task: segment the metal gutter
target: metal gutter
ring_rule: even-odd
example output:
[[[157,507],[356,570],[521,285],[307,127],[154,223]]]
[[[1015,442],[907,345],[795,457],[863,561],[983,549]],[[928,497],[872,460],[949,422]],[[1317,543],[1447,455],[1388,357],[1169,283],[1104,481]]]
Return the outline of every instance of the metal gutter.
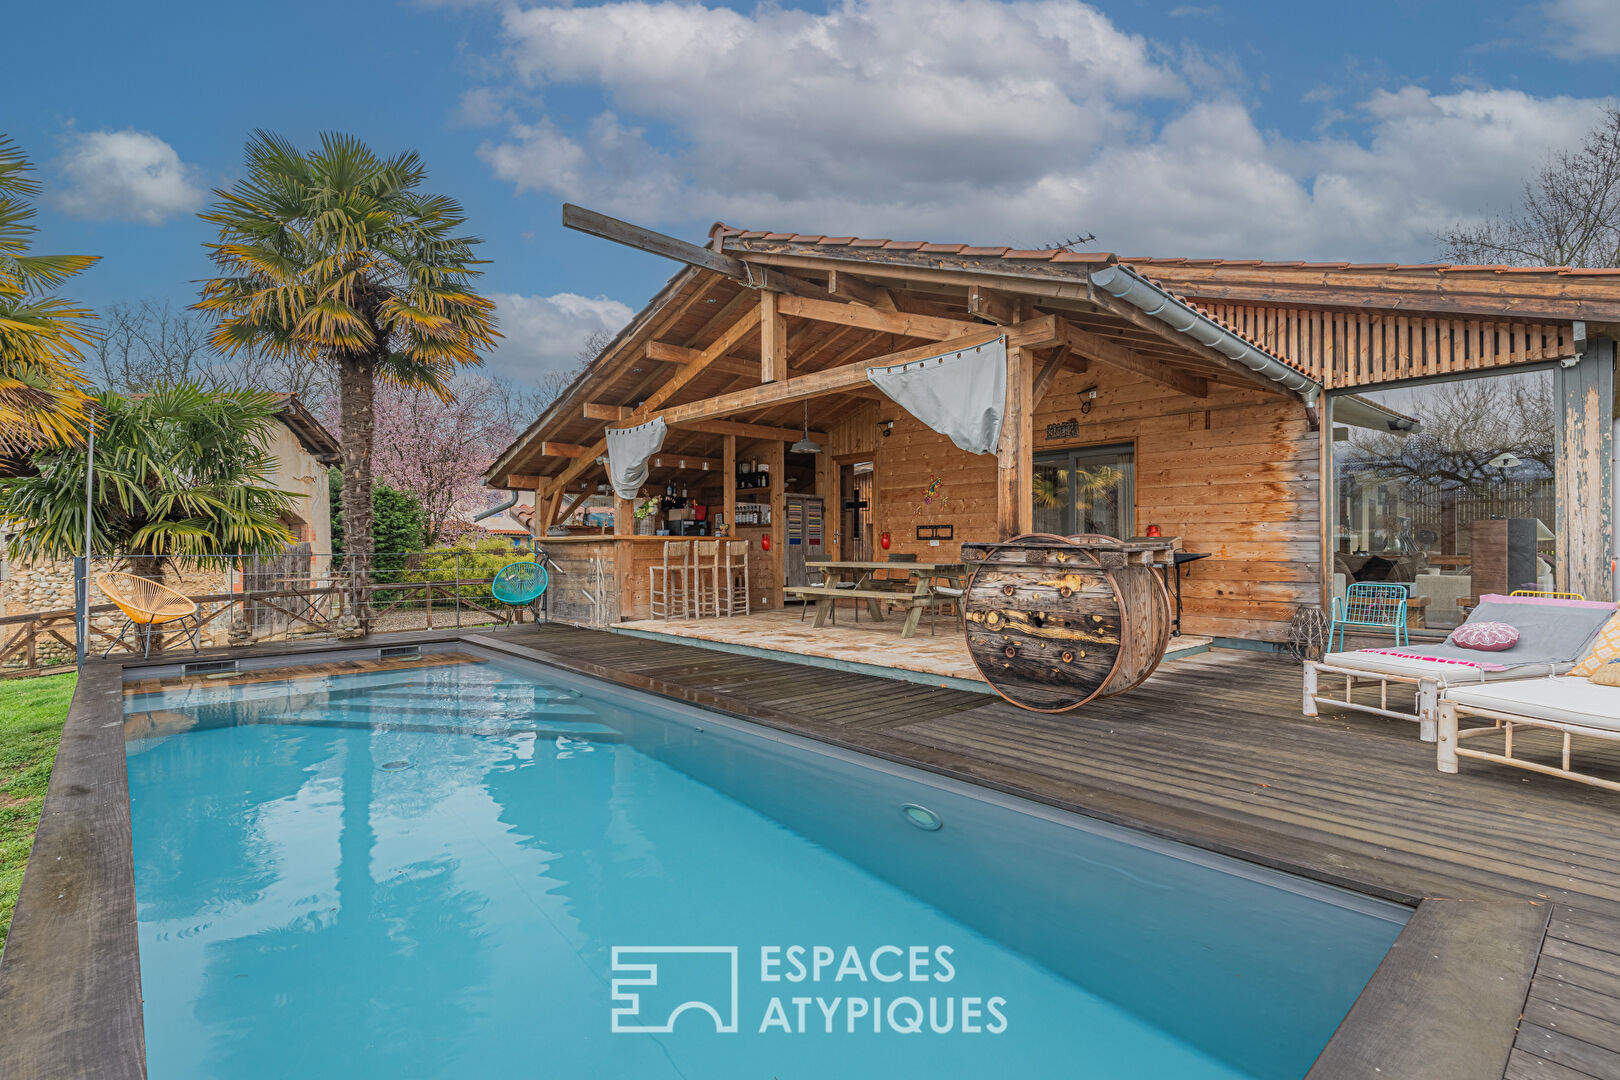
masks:
[[[1124,265],[1114,265],[1089,274],[1093,286],[1132,305],[1189,337],[1304,398],[1307,405],[1313,405],[1323,388],[1319,383],[1182,302],[1167,291]]]
[[[517,490],[507,489],[511,491],[511,496],[509,500],[474,516],[473,521],[477,522],[493,516],[509,509],[516,505],[521,495]]]

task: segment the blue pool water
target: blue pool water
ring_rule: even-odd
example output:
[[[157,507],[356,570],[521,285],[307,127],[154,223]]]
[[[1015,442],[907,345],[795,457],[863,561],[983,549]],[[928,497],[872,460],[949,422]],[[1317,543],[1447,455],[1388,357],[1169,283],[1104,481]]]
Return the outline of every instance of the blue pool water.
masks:
[[[535,666],[495,660],[130,696],[126,716],[146,1040],[152,1080],[412,1077],[852,1080],[999,1076],[1187,1080],[1299,1078],[1305,1072],[1403,925],[1405,910],[831,750]]]

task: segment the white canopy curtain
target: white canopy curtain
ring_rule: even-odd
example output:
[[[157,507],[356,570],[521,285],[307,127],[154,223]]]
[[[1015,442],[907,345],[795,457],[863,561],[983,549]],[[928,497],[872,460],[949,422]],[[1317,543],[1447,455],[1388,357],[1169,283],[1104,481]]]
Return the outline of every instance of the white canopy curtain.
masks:
[[[605,433],[609,462],[608,470],[612,488],[620,498],[635,499],[649,474],[648,460],[661,449],[667,432],[665,421],[660,417],[647,423],[624,429],[608,428]]]
[[[960,448],[972,454],[988,454],[996,451],[1003,419],[1006,388],[1006,339],[1002,337],[978,346],[889,367],[867,368],[867,377],[874,386],[930,428],[950,438]]]

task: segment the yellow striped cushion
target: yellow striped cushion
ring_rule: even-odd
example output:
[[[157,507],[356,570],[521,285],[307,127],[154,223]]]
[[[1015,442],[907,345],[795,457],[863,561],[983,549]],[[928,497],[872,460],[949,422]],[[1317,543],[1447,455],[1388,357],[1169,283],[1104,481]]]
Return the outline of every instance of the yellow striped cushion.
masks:
[[[1590,677],[1591,682],[1598,685],[1620,687],[1620,662],[1611,662],[1601,666]]]
[[[1570,673],[1573,676],[1589,678],[1600,668],[1609,662],[1620,658],[1620,611],[1617,611],[1602,627],[1589,652]]]

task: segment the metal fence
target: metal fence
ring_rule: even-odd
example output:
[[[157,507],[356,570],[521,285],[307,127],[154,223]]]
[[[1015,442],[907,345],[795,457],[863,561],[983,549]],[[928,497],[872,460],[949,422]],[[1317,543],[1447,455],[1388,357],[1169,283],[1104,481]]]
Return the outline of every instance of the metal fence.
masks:
[[[375,553],[362,565],[350,554],[313,551],[301,544],[277,556],[187,562],[164,580],[197,604],[196,620],[204,647],[306,639],[362,637],[373,633],[510,624],[544,617],[544,602],[513,608],[494,599],[490,585],[501,566],[537,557],[531,548],[453,548],[404,553]],[[0,678],[74,667],[79,642],[79,617],[73,607],[0,616]],[[131,569],[124,560],[94,558],[84,570],[84,559],[74,559],[76,584],[82,590],[89,581],[85,651],[90,656],[141,651],[141,642],[119,635],[128,620],[94,584],[98,573]],[[182,631],[154,632],[151,651],[191,646]],[[196,578],[200,572],[210,580],[210,588],[186,587],[186,577]]]

